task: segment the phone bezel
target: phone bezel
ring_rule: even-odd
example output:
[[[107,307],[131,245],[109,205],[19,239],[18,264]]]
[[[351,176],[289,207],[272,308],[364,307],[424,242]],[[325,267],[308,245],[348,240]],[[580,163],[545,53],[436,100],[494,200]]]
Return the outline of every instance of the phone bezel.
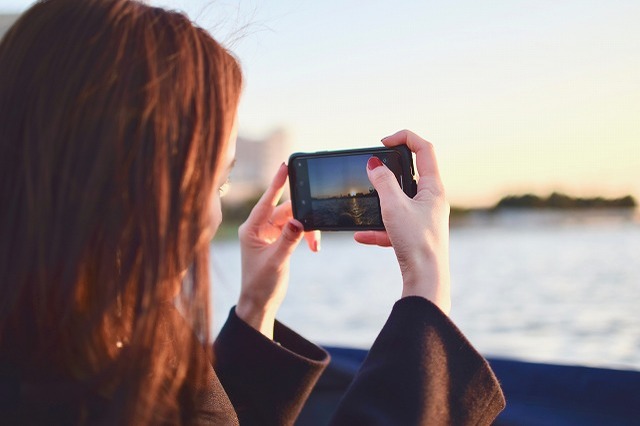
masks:
[[[412,153],[406,145],[401,145],[394,147],[382,147],[362,148],[330,151],[308,152],[298,152],[291,155],[289,159],[289,182],[293,216],[302,223],[306,231],[314,230],[331,231],[384,230],[384,225],[376,226],[368,225],[364,226],[346,225],[329,225],[317,226],[304,220],[299,214],[300,208],[300,200],[298,194],[298,178],[295,166],[293,167],[294,162],[300,159],[308,160],[309,159],[325,157],[338,157],[368,154],[378,156],[385,154],[395,153],[399,154],[401,170],[398,175],[403,183],[402,188],[405,193],[410,197],[415,196],[417,190]],[[378,209],[379,207],[379,199],[376,192],[376,197],[378,200]]]

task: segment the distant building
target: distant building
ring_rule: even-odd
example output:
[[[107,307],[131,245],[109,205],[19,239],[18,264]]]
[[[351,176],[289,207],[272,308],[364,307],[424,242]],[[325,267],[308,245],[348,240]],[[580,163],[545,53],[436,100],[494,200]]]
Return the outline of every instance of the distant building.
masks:
[[[0,14],[0,38],[4,37],[3,36],[9,28],[18,17],[20,15],[16,14]]]
[[[242,137],[238,137],[236,152],[236,165],[231,173],[230,182],[230,191],[224,200],[231,204],[241,202],[251,198],[258,197],[270,183],[275,173],[282,162],[286,162],[291,152],[291,142],[285,130],[280,129],[263,139],[257,140]]]

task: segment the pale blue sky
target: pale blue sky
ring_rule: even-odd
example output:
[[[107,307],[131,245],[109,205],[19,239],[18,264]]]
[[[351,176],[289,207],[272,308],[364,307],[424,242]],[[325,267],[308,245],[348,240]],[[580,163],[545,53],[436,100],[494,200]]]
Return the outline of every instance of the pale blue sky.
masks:
[[[488,205],[506,193],[530,191],[544,194],[556,189],[580,196],[632,194],[640,197],[640,0],[489,1],[342,1],[276,0],[227,1],[159,0],[151,2],[183,10],[220,40],[227,41],[242,63],[247,81],[240,113],[240,133],[259,138],[278,126],[288,129],[296,150],[316,150],[377,145],[380,138],[400,128],[410,128],[435,144],[451,202],[466,205]],[[0,10],[20,11],[31,2],[20,0],[0,0]]]

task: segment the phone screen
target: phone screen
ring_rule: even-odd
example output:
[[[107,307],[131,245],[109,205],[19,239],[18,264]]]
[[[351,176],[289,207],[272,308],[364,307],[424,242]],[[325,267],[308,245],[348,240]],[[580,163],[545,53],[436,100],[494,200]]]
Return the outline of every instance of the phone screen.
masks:
[[[307,229],[340,230],[376,229],[384,229],[381,214],[378,194],[369,180],[366,170],[368,159],[375,155],[393,171],[399,183],[403,184],[401,157],[399,153],[390,149],[378,149],[368,152],[358,150],[329,153],[299,154],[292,156],[289,164],[294,215]]]

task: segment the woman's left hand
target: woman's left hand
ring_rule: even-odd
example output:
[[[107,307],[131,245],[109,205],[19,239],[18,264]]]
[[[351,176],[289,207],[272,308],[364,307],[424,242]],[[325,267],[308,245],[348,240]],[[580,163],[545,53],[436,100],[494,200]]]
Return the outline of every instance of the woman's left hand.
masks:
[[[286,294],[288,284],[290,256],[304,235],[312,251],[318,251],[320,246],[320,233],[316,231],[304,233],[302,224],[292,217],[291,203],[287,202],[277,206],[287,181],[287,166],[282,163],[271,184],[251,212],[248,218],[239,228],[239,236],[241,248],[242,281],[240,297],[236,307],[236,314],[245,322],[272,340],[275,316]]]

